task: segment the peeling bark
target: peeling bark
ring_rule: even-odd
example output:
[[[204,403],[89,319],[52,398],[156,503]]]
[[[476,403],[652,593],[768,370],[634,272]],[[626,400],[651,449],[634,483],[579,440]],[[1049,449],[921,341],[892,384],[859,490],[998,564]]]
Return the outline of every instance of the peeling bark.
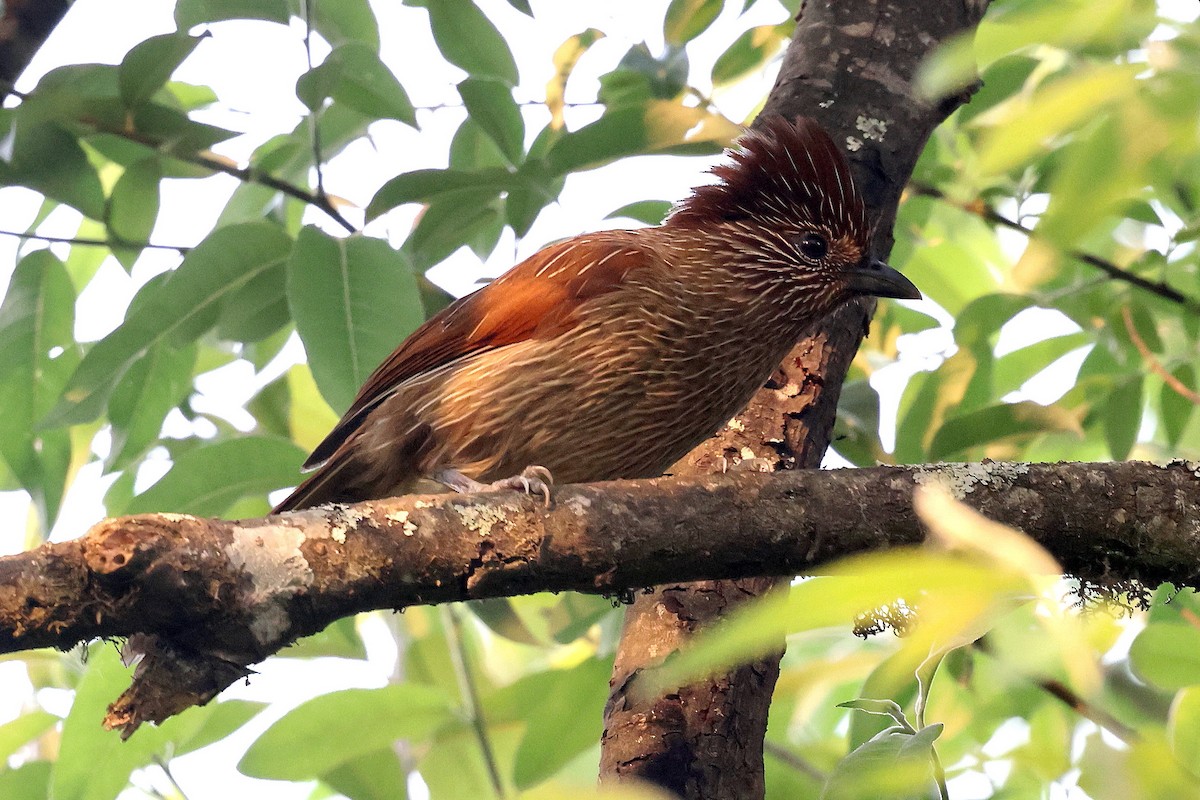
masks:
[[[988,517],[1022,528],[1045,546],[1071,573],[1101,581],[1136,579],[1148,583],[1200,584],[1200,465],[1181,462],[1165,466],[1125,462],[1102,464],[979,464],[675,478],[562,487],[549,510],[536,499],[511,494],[410,496],[347,506],[333,506],[237,522],[162,514],[104,520],[83,538],[0,559],[0,653],[50,646],[65,648],[94,637],[130,637],[129,648],[143,656],[131,688],[111,710],[105,723],[129,734],[144,721],[159,721],[191,705],[204,703],[268,655],[352,612],[564,589],[616,595],[671,581],[719,580],[807,573],[837,556],[920,542],[924,536],[910,505],[915,485],[940,482]],[[740,702],[754,686],[726,685],[717,679],[715,689]],[[712,606],[727,602],[721,593],[709,594]]]

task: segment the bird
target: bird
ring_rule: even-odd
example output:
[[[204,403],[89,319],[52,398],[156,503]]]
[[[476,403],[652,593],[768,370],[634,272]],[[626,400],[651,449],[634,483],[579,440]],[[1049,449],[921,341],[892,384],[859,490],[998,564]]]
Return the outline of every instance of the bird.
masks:
[[[550,484],[656,477],[736,415],[769,378],[805,328],[853,296],[919,299],[919,289],[898,271],[871,256],[868,217],[843,153],[815,119],[775,116],[741,136],[709,179],[674,207],[660,226],[582,234],[546,247],[475,292],[452,303],[421,325],[369,376],[343,417],[303,464],[312,472],[273,512],[278,513],[333,503],[350,503],[411,493],[427,481],[461,492],[509,488],[550,497]]]

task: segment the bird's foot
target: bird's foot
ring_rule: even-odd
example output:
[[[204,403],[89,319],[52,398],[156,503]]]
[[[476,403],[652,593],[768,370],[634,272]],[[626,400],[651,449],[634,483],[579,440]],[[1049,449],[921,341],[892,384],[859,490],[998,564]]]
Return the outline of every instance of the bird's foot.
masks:
[[[549,470],[542,466],[533,465],[525,468],[520,474],[487,483],[477,481],[452,468],[445,468],[437,471],[433,477],[440,483],[457,492],[466,494],[499,490],[511,490],[520,491],[530,495],[541,495],[547,508],[551,502],[551,489],[553,478]]]

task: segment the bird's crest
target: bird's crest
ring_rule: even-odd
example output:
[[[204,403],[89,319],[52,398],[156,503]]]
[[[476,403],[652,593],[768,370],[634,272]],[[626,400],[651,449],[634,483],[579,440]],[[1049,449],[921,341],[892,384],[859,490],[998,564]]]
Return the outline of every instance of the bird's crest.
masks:
[[[738,140],[738,148],[728,151],[732,161],[715,167],[710,171],[721,180],[716,183],[695,188],[690,196],[677,205],[668,218],[668,225],[700,226],[751,219],[767,225],[799,221],[824,227],[835,235],[848,234],[855,240],[865,243],[869,233],[864,206],[854,185],[846,159],[823,128],[812,118],[798,117],[794,124],[781,117],[773,117],[760,128],[751,130]]]

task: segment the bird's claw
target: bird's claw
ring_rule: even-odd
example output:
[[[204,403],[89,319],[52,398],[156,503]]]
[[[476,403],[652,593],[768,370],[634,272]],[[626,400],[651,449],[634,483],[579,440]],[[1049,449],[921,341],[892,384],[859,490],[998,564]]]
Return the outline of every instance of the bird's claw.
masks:
[[[553,483],[553,476],[547,468],[539,465],[531,465],[523,470],[520,474],[495,481],[486,486],[490,489],[507,489],[521,491],[529,495],[539,494],[543,498],[545,507],[551,506],[551,487]]]
[[[448,468],[440,470],[433,476],[435,480],[460,493],[472,493],[501,490],[521,491],[528,495],[541,495],[547,508],[551,505],[551,487],[554,481],[551,472],[545,467],[538,465],[528,466],[519,474],[484,484],[467,477],[457,470]]]

